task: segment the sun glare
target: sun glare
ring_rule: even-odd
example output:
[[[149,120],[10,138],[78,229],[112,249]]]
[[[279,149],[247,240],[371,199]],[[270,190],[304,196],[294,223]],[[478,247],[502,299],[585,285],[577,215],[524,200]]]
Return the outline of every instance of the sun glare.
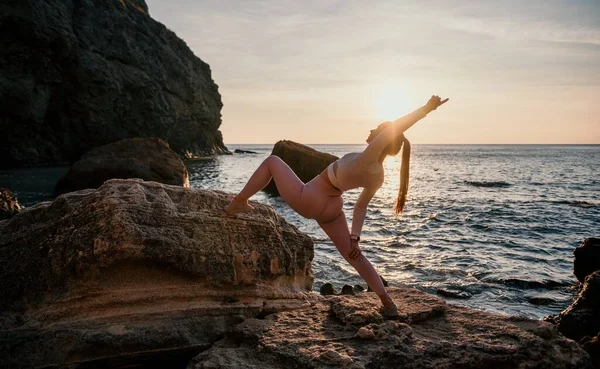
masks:
[[[373,104],[374,110],[374,115],[379,119],[383,121],[392,121],[402,116],[408,112],[409,106],[409,100],[404,88],[400,85],[394,85],[388,84],[379,89],[375,95],[376,97]]]

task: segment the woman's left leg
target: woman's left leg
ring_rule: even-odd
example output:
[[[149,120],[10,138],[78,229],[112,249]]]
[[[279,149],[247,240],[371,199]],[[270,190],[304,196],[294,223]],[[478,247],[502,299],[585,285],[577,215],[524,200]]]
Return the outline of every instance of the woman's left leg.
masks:
[[[244,187],[233,200],[227,210],[228,213],[233,214],[247,211],[253,209],[246,201],[257,192],[265,187],[273,179],[282,199],[296,211],[300,201],[304,184],[287,164],[279,157],[272,155],[265,159],[252,175]]]
[[[351,259],[350,254],[353,250],[351,245],[350,234],[344,212],[342,210],[339,215],[333,220],[328,222],[319,222],[320,227],[325,231],[343,257],[349,262],[366,282],[376,293],[384,306],[389,306],[394,303],[389,296],[377,272],[369,260],[360,252],[357,257]]]

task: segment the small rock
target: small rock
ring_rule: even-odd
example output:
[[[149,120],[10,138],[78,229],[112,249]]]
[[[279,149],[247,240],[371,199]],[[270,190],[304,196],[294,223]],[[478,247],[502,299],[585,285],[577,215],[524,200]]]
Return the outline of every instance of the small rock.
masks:
[[[327,350],[319,355],[318,360],[327,364],[332,365],[350,365],[353,361],[349,356],[341,354],[336,351],[332,350]]]
[[[554,303],[555,301],[554,299],[543,297],[531,297],[530,299],[529,297],[529,302],[534,305],[548,305]]]
[[[357,334],[359,338],[371,340],[375,338],[374,332],[370,329],[366,327],[361,327],[358,332]]]
[[[342,288],[341,294],[344,295],[355,295],[355,293],[353,287],[349,285],[344,285]]]
[[[360,285],[355,285],[354,288],[354,292],[356,293],[360,293],[365,291],[364,287],[363,287]]]
[[[320,287],[320,294],[325,296],[330,295],[334,295],[335,293],[335,291],[333,285],[330,283],[326,283]]]
[[[17,214],[22,208],[18,202],[17,198],[13,194],[10,190],[4,188],[0,188],[0,220],[7,219]]]
[[[234,152],[234,153],[245,154],[257,154],[256,152],[248,150],[235,149]]]
[[[463,299],[467,299],[473,296],[469,293],[464,291],[445,289],[440,288],[438,289],[437,290],[437,294],[449,298]]]

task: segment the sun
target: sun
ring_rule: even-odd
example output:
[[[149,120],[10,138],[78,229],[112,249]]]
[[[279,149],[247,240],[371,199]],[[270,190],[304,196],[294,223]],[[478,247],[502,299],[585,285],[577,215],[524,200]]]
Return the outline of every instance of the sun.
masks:
[[[380,120],[385,121],[392,121],[402,116],[407,113],[409,106],[409,99],[403,86],[399,84],[392,84],[388,83],[377,89],[377,91],[374,95],[373,108],[375,117]]]

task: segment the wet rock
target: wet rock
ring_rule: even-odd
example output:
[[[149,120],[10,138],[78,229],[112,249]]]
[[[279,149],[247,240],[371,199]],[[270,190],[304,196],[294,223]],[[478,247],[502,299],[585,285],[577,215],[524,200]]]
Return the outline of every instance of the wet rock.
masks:
[[[551,298],[541,297],[531,297],[527,300],[532,304],[535,305],[549,305],[555,302],[555,300]]]
[[[251,368],[238,364],[246,362],[261,368],[327,368],[336,367],[359,368],[417,368],[421,369],[456,368],[488,368],[575,369],[590,368],[591,362],[584,350],[575,342],[553,332],[551,324],[525,318],[515,319],[462,307],[447,305],[439,298],[414,289],[404,288],[389,288],[390,294],[400,309],[411,317],[426,314],[429,318],[408,324],[394,321],[383,321],[377,313],[379,302],[375,295],[365,294],[358,296],[326,296],[309,308],[271,314],[257,324],[248,324],[251,318],[243,323],[243,336],[236,330],[200,355],[210,364],[218,357],[220,366],[205,366],[223,368]],[[365,319],[355,323],[341,318],[339,312],[353,310],[372,311],[364,315]],[[442,313],[430,315],[440,306],[444,306]],[[187,369],[204,368],[198,365]]]
[[[326,296],[335,294],[335,291],[333,285],[330,283],[326,283],[320,287],[320,294]]]
[[[256,152],[248,150],[235,149],[234,152],[234,153],[243,154],[257,154]]]
[[[230,194],[135,180],[109,180],[98,189],[72,192],[24,210],[17,216],[0,223],[0,294],[0,352],[12,354],[0,356],[0,367],[138,367],[145,363],[165,361],[165,368],[183,360],[183,365],[245,319],[304,306],[311,301],[313,241],[276,214],[271,207],[255,203],[253,212],[230,217],[223,210],[231,200]]]
[[[595,271],[600,270],[600,238],[586,238],[581,245],[574,250],[575,259],[574,262],[574,273],[578,280],[583,283],[587,276]]]
[[[356,294],[352,286],[348,285],[344,285],[342,288],[341,293],[343,295],[354,295]]]
[[[8,219],[17,214],[22,208],[19,203],[16,197],[10,190],[4,188],[0,188],[0,220]]]
[[[583,344],[583,347],[585,351],[589,354],[596,368],[600,368],[600,333],[594,337]]]
[[[353,288],[353,289],[356,295],[357,294],[365,291],[364,287],[363,287],[360,285],[355,285]]]
[[[127,138],[140,137],[159,137],[165,140],[177,154],[187,157],[227,152],[220,132],[222,101],[208,65],[194,55],[186,43],[163,25],[151,18],[144,0],[105,1],[101,0],[51,2],[40,0],[3,1],[0,5],[0,22],[4,36],[0,56],[0,119],[2,126],[0,140],[0,168],[73,162],[90,149]]]
[[[116,142],[103,146],[95,148],[81,157],[82,158],[73,164],[66,175],[56,184],[55,193],[60,194],[90,188],[98,188],[107,180],[115,178],[121,179],[138,178],[148,181],[155,181],[161,183],[189,187],[189,173],[182,160],[175,152],[171,150],[166,142],[157,138],[134,138]]]
[[[288,140],[277,141],[271,153],[281,158],[305,184],[323,171],[330,164],[339,158],[330,154],[320,152],[310,147]],[[280,195],[273,180],[264,189],[265,192],[276,195]]]
[[[559,314],[557,329],[565,336],[577,341],[586,336],[595,337],[600,331],[600,271],[596,271],[586,277],[578,297],[569,307]]]
[[[454,290],[448,289],[438,288],[436,292],[440,295],[448,298],[463,299],[469,299],[472,295],[469,293],[464,291]]]

